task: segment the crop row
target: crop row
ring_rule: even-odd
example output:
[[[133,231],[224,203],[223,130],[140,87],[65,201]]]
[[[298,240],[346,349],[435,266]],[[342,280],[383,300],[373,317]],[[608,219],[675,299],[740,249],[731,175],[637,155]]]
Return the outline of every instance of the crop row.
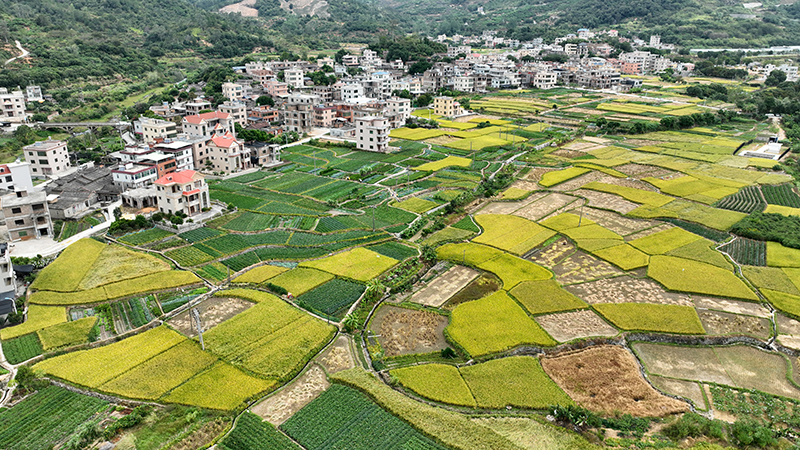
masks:
[[[2,344],[3,353],[8,362],[12,364],[18,364],[43,353],[43,348],[36,333],[32,333],[12,339],[3,341]]]
[[[758,186],[747,186],[736,193],[728,196],[719,201],[715,206],[719,208],[745,213],[749,214],[756,210],[761,211],[765,208],[765,204]],[[766,189],[764,193],[766,197]]]
[[[361,284],[339,279],[334,279],[302,295],[297,298],[297,304],[302,307],[312,312],[338,320],[342,318],[348,307],[358,300],[365,290],[365,286]]]
[[[722,250],[730,255],[737,263],[746,265],[757,266],[766,266],[766,242],[743,238],[741,237],[722,247]]]
[[[24,400],[13,408],[0,410],[0,448],[12,450],[51,448],[54,442],[59,442],[76,431],[82,424],[107,407],[107,402],[96,398],[82,395],[54,386],[48,386]]]
[[[382,409],[364,394],[351,388],[335,384],[284,423],[281,427],[287,434],[308,450],[316,450],[338,448],[346,448],[354,450],[367,449],[384,449],[399,450],[408,448],[437,450],[445,448],[419,433],[407,423]]]
[[[282,434],[270,424],[251,412],[246,412],[239,417],[234,428],[218,446],[223,450],[243,450],[260,449],[283,450],[299,450],[300,448],[295,444],[289,438]]]
[[[775,185],[766,185],[761,188],[765,198],[768,204],[778,205],[796,208],[800,208],[800,197],[794,192],[792,184],[788,183],[787,184]]]

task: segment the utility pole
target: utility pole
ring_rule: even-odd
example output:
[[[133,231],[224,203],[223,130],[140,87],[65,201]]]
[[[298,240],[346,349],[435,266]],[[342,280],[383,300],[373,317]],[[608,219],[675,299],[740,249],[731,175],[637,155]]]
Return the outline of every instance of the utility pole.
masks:
[[[196,307],[191,310],[191,315],[195,326],[198,333],[199,340],[201,344],[202,349],[205,350],[204,342],[202,334],[203,330],[199,311]]]

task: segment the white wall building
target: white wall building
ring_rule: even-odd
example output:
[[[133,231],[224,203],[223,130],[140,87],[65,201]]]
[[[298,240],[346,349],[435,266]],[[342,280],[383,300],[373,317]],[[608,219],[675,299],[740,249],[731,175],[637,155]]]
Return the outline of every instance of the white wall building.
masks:
[[[389,134],[389,124],[387,119],[383,117],[373,116],[366,116],[355,119],[356,125],[356,138],[357,148],[361,150],[377,152],[385,152],[388,150]]]
[[[300,88],[304,86],[304,73],[302,69],[295,68],[293,69],[288,69],[284,71],[284,78],[286,83],[291,87],[296,88]]]
[[[27,116],[25,110],[25,97],[22,91],[20,90],[10,92],[5,88],[0,88],[0,121],[6,121],[14,123],[21,123],[27,121]]]
[[[23,147],[23,152],[26,160],[30,165],[32,176],[38,178],[61,174],[70,168],[70,161],[66,141],[49,140],[39,141],[27,146]]]
[[[0,189],[13,192],[23,190],[29,192],[33,192],[33,186],[30,169],[30,163],[17,161],[17,162],[0,165]]]

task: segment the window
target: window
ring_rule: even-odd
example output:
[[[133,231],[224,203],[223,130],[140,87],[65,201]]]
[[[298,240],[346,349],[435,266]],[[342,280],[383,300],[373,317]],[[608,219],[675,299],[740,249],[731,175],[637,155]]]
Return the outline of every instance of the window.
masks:
[[[25,223],[26,222],[22,219],[17,219],[19,220],[15,220],[15,225],[19,226],[23,226]]]
[[[5,181],[8,182],[12,182],[12,177],[10,176],[6,176]]]
[[[13,208],[12,209],[12,214],[21,214],[21,208],[17,207]]]

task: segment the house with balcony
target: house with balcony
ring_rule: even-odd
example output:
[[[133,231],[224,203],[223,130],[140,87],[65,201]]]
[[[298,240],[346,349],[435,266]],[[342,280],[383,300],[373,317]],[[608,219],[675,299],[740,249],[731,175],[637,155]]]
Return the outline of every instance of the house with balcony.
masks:
[[[69,154],[66,141],[54,140],[49,139],[44,141],[39,141],[27,146],[23,147],[23,153],[27,162],[30,163],[31,175],[35,178],[43,178],[64,173],[70,168]]]
[[[54,234],[47,201],[47,195],[45,191],[30,191],[20,190],[4,196],[0,200],[8,231],[12,241],[26,240],[35,238],[50,237]]]
[[[249,151],[246,150],[242,141],[238,140],[230,133],[221,134],[220,133],[211,138],[207,144],[207,154],[203,164],[203,168],[215,172],[227,174],[250,168],[251,166]]]
[[[208,191],[208,186],[204,179],[204,175],[194,170],[186,170],[166,175],[158,179],[154,183],[157,193],[157,204],[160,212],[174,214],[182,212],[190,217],[199,213],[204,209],[211,207]]]
[[[357,149],[362,150],[376,152],[388,152],[388,147],[390,126],[388,121],[385,117],[375,116],[363,116],[355,119],[356,127],[356,137]]]

